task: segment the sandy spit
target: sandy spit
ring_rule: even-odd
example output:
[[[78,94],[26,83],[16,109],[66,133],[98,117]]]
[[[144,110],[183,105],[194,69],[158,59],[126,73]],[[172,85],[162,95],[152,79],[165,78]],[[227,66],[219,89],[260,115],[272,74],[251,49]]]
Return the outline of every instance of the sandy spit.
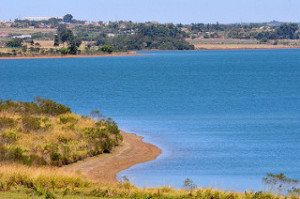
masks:
[[[121,131],[124,139],[122,144],[114,149],[112,153],[106,154],[102,154],[96,157],[89,158],[85,160],[66,166],[61,169],[68,171],[78,171],[84,175],[89,179],[94,181],[107,182],[117,182],[116,175],[121,171],[129,168],[137,164],[142,163],[156,159],[162,152],[159,148],[149,143],[142,142],[143,137]]]

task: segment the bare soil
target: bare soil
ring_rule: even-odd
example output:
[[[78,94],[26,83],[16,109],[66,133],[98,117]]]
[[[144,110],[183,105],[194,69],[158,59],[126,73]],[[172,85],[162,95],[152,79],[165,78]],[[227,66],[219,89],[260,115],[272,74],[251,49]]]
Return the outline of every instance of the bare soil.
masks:
[[[106,154],[102,154],[96,157],[86,159],[77,163],[66,166],[61,169],[68,171],[78,171],[87,177],[88,179],[100,182],[117,182],[116,176],[118,172],[129,168],[137,164],[142,163],[156,159],[158,155],[162,152],[159,148],[151,144],[142,141],[143,138],[134,134],[127,133],[120,131],[124,138],[123,142],[121,146],[117,147],[110,153]]]

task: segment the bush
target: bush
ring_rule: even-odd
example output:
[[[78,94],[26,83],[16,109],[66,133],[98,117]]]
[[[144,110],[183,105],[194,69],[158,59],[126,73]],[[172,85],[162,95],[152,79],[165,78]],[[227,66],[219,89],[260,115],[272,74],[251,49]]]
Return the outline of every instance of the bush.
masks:
[[[29,131],[35,131],[40,129],[41,127],[41,121],[40,121],[41,119],[37,117],[25,116],[24,115],[22,119],[23,129],[28,132]]]
[[[1,134],[1,142],[5,144],[6,143],[12,143],[16,141],[17,139],[17,133],[15,131],[11,130],[6,130],[8,131],[3,131]]]
[[[13,128],[15,126],[15,122],[14,119],[5,117],[0,117],[0,129]]]
[[[54,116],[67,113],[71,113],[71,109],[69,107],[65,107],[67,106],[55,102],[49,99],[43,99],[38,97],[34,99],[41,110],[42,113],[47,114],[54,115]]]
[[[109,45],[103,45],[105,46],[101,46],[100,49],[102,52],[105,52],[110,54],[111,53],[114,51],[114,47]]]
[[[69,49],[64,47],[63,46],[60,50],[59,48],[59,52],[63,55],[65,55],[69,53]]]
[[[6,111],[14,113],[29,114],[43,114],[54,115],[54,116],[66,113],[70,113],[71,111],[72,110],[64,105],[55,102],[49,99],[44,99],[39,97],[35,97],[35,102],[15,102],[11,100],[8,100],[4,101],[0,100],[0,111],[6,110]]]
[[[11,157],[9,158],[16,162],[23,162],[23,150],[19,147],[13,147],[15,148],[10,148],[8,152],[8,156]]]
[[[56,197],[52,192],[48,191],[47,191],[45,195],[45,199],[56,199]]]
[[[22,46],[22,42],[24,42],[20,39],[14,39],[10,40],[6,43],[6,47],[17,48],[23,47]]]
[[[67,117],[60,116],[59,118],[60,124],[67,124],[68,123],[75,124],[79,121],[74,117],[70,116],[65,116]]]
[[[56,152],[51,152],[50,156],[51,160],[51,164],[54,166],[61,166],[62,165],[61,162],[61,154]]]

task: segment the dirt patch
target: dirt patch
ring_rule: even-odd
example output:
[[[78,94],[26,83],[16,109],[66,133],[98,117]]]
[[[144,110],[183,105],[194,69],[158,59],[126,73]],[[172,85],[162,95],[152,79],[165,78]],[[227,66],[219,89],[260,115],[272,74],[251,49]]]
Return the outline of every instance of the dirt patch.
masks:
[[[208,50],[219,50],[238,49],[289,49],[300,48],[300,47],[290,46],[284,45],[280,45],[262,44],[193,44],[197,50],[205,49]]]

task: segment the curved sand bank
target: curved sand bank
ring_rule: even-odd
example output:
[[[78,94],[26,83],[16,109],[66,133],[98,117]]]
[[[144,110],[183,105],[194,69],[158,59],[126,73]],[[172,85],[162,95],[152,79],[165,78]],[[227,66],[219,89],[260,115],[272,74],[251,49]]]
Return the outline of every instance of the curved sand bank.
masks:
[[[133,52],[135,53],[120,53],[110,54],[92,55],[75,55],[57,56],[30,56],[10,57],[0,57],[0,61],[2,59],[43,59],[48,58],[46,59],[53,58],[76,58],[93,57],[107,57],[124,56],[133,56],[146,55],[144,54],[140,54]]]
[[[68,170],[75,171],[79,171],[90,179],[92,180],[106,182],[117,182],[116,176],[118,172],[129,168],[133,165],[149,161],[156,159],[159,154],[161,154],[161,149],[151,144],[142,141],[143,138],[134,134],[127,133],[120,131],[124,139],[122,145],[113,149],[112,153],[106,154],[102,154],[96,157],[89,158],[85,160],[63,167],[63,169]]]

